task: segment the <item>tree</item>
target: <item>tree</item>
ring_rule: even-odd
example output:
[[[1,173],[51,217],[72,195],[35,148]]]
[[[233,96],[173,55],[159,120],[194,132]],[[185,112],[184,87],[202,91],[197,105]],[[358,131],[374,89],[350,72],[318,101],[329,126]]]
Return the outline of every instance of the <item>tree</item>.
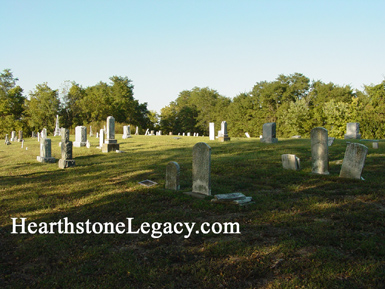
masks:
[[[23,95],[23,91],[21,87],[15,85],[18,79],[14,77],[10,69],[4,69],[2,73],[0,73],[0,134],[3,136],[13,130],[21,130],[23,127],[23,117],[25,97]]]
[[[53,132],[56,122],[56,116],[59,112],[60,106],[60,102],[57,90],[53,90],[49,87],[48,87],[47,83],[43,83],[36,86],[35,90],[30,93],[30,99],[27,103],[26,113],[29,127],[34,130],[40,130],[47,127],[47,130]]]

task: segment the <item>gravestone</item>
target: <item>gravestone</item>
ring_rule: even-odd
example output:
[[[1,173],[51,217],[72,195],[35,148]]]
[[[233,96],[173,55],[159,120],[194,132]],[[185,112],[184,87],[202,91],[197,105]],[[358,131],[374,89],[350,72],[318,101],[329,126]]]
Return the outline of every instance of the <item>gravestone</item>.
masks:
[[[188,131],[187,136],[191,136],[191,133],[189,132]]]
[[[300,160],[296,155],[292,154],[282,154],[281,156],[283,168],[285,169],[294,170],[300,170]]]
[[[361,134],[359,132],[359,123],[355,122],[351,123],[347,123],[347,131],[345,135],[344,134],[344,139],[359,139],[361,138]]]
[[[373,142],[372,145],[373,150],[374,149],[378,149],[379,147],[379,143],[377,142]]]
[[[114,151],[119,150],[119,144],[118,144],[116,139],[115,138],[115,121],[114,117],[110,116],[108,117],[107,118],[107,130],[106,139],[102,147],[102,151],[103,153],[107,153],[111,151]]]
[[[139,130],[138,132],[139,129],[137,125],[136,128],[135,135],[139,135]]]
[[[16,132],[17,131],[12,131],[11,133],[11,137],[10,141],[13,142],[17,141]]]
[[[69,130],[65,128],[61,128],[61,133],[60,131],[61,137],[61,158],[58,163],[59,168],[64,169],[66,168],[75,166],[75,160],[73,160],[72,151],[72,143],[69,139]]]
[[[18,142],[22,142],[23,140],[23,131],[21,130],[19,131]]]
[[[193,148],[192,176],[193,180],[192,192],[205,195],[211,195],[211,147],[207,145],[207,144],[203,142],[198,142],[200,143],[195,144]]]
[[[5,139],[5,145],[9,145],[12,143],[9,141],[8,134],[6,134]]]
[[[75,129],[75,142],[73,142],[73,147],[82,147],[86,146],[87,138],[87,130],[85,126],[76,126]]]
[[[24,141],[23,139],[21,143],[23,144],[21,144],[21,148],[25,147],[24,146]]]
[[[37,156],[37,161],[45,163],[53,163],[55,162],[55,158],[51,157],[51,139],[46,138],[42,138],[40,144],[40,156]]]
[[[47,130],[48,129],[44,128],[43,129],[40,136],[42,138],[47,138]]]
[[[145,133],[146,136],[149,135],[149,129],[147,129]]]
[[[209,140],[215,140],[215,124],[212,122],[210,122],[209,125]]]
[[[183,132],[182,136],[185,136],[185,132]]]
[[[91,138],[93,135],[92,126],[90,126],[90,129],[89,134]]]
[[[166,169],[166,175],[165,188],[171,190],[179,190],[180,188],[179,180],[180,176],[180,167],[178,163],[172,161],[168,163]]]
[[[364,166],[368,149],[366,146],[358,143],[349,143],[346,148],[346,149],[341,169],[340,173],[340,177],[345,178],[358,179],[362,179],[361,176]]]
[[[329,174],[328,170],[329,168],[328,145],[328,132],[325,128],[317,127],[311,130],[311,143],[312,165],[312,173],[325,175]]]
[[[155,135],[155,131],[153,130],[151,130],[150,135],[153,136]]]
[[[37,136],[37,134],[34,130],[32,133],[32,138],[36,138]]]
[[[260,137],[260,142],[265,143],[277,143],[278,141],[278,139],[276,137],[276,123],[274,122],[270,122],[272,123],[265,123],[263,126],[263,134],[261,139]]]
[[[333,137],[328,137],[328,146],[332,146],[332,145],[334,142],[335,138]]]
[[[123,126],[123,134],[122,138],[124,139],[131,138],[130,126],[129,125],[127,126]]]
[[[99,148],[101,149],[103,146],[105,140],[104,139],[104,129],[100,129],[99,140]]]
[[[86,147],[89,148],[91,147],[91,145],[88,139],[86,142]]]
[[[39,143],[40,141],[40,132],[37,133],[37,139]]]
[[[230,137],[228,137],[227,127],[227,123],[226,121],[222,121],[221,124],[221,134],[222,132],[221,136],[218,136],[218,141],[222,142],[229,141],[230,141]]]
[[[160,136],[162,135],[162,131],[160,130],[158,133],[159,137]]]
[[[54,136],[60,136],[60,130],[59,121],[59,117],[60,116],[56,115],[56,123],[54,132]]]
[[[169,136],[172,136],[174,134],[171,132],[169,132]]]
[[[246,131],[245,136],[248,138],[250,138],[250,134],[247,132]]]

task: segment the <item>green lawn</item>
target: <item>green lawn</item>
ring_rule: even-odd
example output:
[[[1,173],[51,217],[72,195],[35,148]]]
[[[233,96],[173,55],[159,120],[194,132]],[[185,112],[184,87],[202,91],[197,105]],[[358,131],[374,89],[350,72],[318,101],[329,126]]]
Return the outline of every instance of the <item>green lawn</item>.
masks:
[[[347,142],[337,139],[329,149],[330,165],[330,176],[311,175],[310,139],[280,139],[278,144],[262,144],[256,139],[234,138],[225,143],[209,141],[207,137],[184,137],[178,140],[170,136],[137,136],[124,140],[117,134],[122,153],[103,154],[97,149],[98,139],[90,138],[92,148],[72,148],[77,167],[60,170],[56,164],[43,164],[35,161],[40,149],[36,139],[26,139],[22,150],[20,142],[7,146],[2,143],[0,149],[0,288],[350,288],[385,288],[385,142],[380,142],[379,150],[372,149],[371,142],[359,141],[370,148],[363,173],[364,181],[342,179],[338,177]],[[156,239],[147,234],[12,234],[12,218],[27,218],[27,222],[55,222],[66,217],[72,222],[123,222],[128,218],[134,218],[134,227],[144,222],[195,222],[199,225],[205,222],[239,222],[241,234],[193,234],[188,238],[173,233]],[[210,203],[211,196],[204,199],[193,198],[182,193],[192,191],[192,146],[201,140],[212,147],[211,168],[212,194],[239,192],[252,197],[256,203],[244,207]],[[164,190],[166,164],[170,161],[177,161],[181,167],[181,191],[177,192]],[[296,154],[301,160],[301,172],[282,170],[281,157],[284,153]],[[59,137],[52,137],[52,157],[60,158]],[[147,178],[159,184],[149,188],[137,183]]]

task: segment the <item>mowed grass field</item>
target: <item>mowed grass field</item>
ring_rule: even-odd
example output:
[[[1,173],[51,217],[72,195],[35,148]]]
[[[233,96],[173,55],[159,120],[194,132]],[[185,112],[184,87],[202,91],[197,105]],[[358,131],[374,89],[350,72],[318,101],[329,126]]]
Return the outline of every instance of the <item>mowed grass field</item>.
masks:
[[[102,154],[98,148],[98,138],[89,138],[92,148],[72,148],[77,167],[61,170],[56,164],[43,164],[35,161],[40,149],[37,139],[26,138],[23,150],[18,142],[8,146],[0,144],[0,288],[350,288],[385,288],[385,142],[380,141],[379,149],[373,149],[370,141],[358,141],[368,146],[369,150],[363,174],[365,181],[341,179],[339,173],[346,146],[346,140],[336,140],[329,149],[330,175],[324,176],[311,174],[311,160],[310,139],[280,139],[278,144],[262,144],[259,139],[232,138],[230,142],[209,141],[208,137],[136,136],[124,140],[117,134],[122,153]],[[66,217],[72,222],[125,222],[127,218],[134,218],[133,223],[135,228],[144,222],[194,222],[198,225],[207,222],[239,222],[241,234],[192,234],[188,239],[182,234],[166,234],[156,239],[147,234],[12,234],[12,218],[23,218],[29,223],[55,222]],[[252,197],[256,203],[243,207],[211,203],[209,197],[198,199],[181,193],[192,191],[192,148],[196,142],[206,142],[211,148],[211,172],[212,194],[239,192]],[[177,161],[181,168],[181,190],[177,192],[164,190],[166,166],[169,161]],[[301,171],[282,170],[281,157],[284,153],[296,154],[301,160]],[[60,158],[59,137],[50,137],[52,141],[52,157]],[[147,179],[159,183],[151,188],[137,183]]]

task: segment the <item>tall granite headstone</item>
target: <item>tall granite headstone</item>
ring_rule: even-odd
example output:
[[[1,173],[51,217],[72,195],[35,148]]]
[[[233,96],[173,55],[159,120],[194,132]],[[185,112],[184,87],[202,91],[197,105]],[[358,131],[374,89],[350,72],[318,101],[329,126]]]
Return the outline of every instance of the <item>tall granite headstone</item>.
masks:
[[[203,142],[199,142],[194,145],[193,150],[192,176],[193,180],[192,192],[205,195],[211,195],[211,147],[207,145],[207,144]]]
[[[110,116],[108,117],[107,118],[107,133],[105,142],[102,147],[102,151],[103,153],[107,153],[111,151],[114,151],[119,150],[119,144],[118,144],[116,139],[115,138],[115,121],[114,117]]]
[[[42,138],[40,142],[40,156],[37,156],[37,161],[45,163],[54,163],[56,159],[51,156],[51,139],[46,138]]]
[[[19,131],[18,142],[22,142],[23,140],[23,131],[21,130]]]
[[[276,137],[276,123],[274,122],[270,122],[272,123],[265,123],[263,126],[263,134],[261,140],[260,138],[260,142],[265,143],[277,143],[278,141],[278,139]]]
[[[228,136],[227,127],[227,123],[226,121],[222,121],[221,124],[221,134],[222,135],[218,136],[218,141],[222,142],[226,141],[230,141],[230,137]]]
[[[73,143],[73,147],[85,147],[87,142],[87,128],[84,126],[76,126],[75,129],[75,142]]]
[[[317,127],[311,130],[311,143],[312,165],[312,173],[326,175],[328,175],[329,164],[328,147],[328,132],[325,128]]]
[[[75,160],[73,160],[72,149],[72,143],[69,139],[69,130],[64,128],[61,128],[61,159],[59,159],[58,166],[62,169],[75,166]]]

